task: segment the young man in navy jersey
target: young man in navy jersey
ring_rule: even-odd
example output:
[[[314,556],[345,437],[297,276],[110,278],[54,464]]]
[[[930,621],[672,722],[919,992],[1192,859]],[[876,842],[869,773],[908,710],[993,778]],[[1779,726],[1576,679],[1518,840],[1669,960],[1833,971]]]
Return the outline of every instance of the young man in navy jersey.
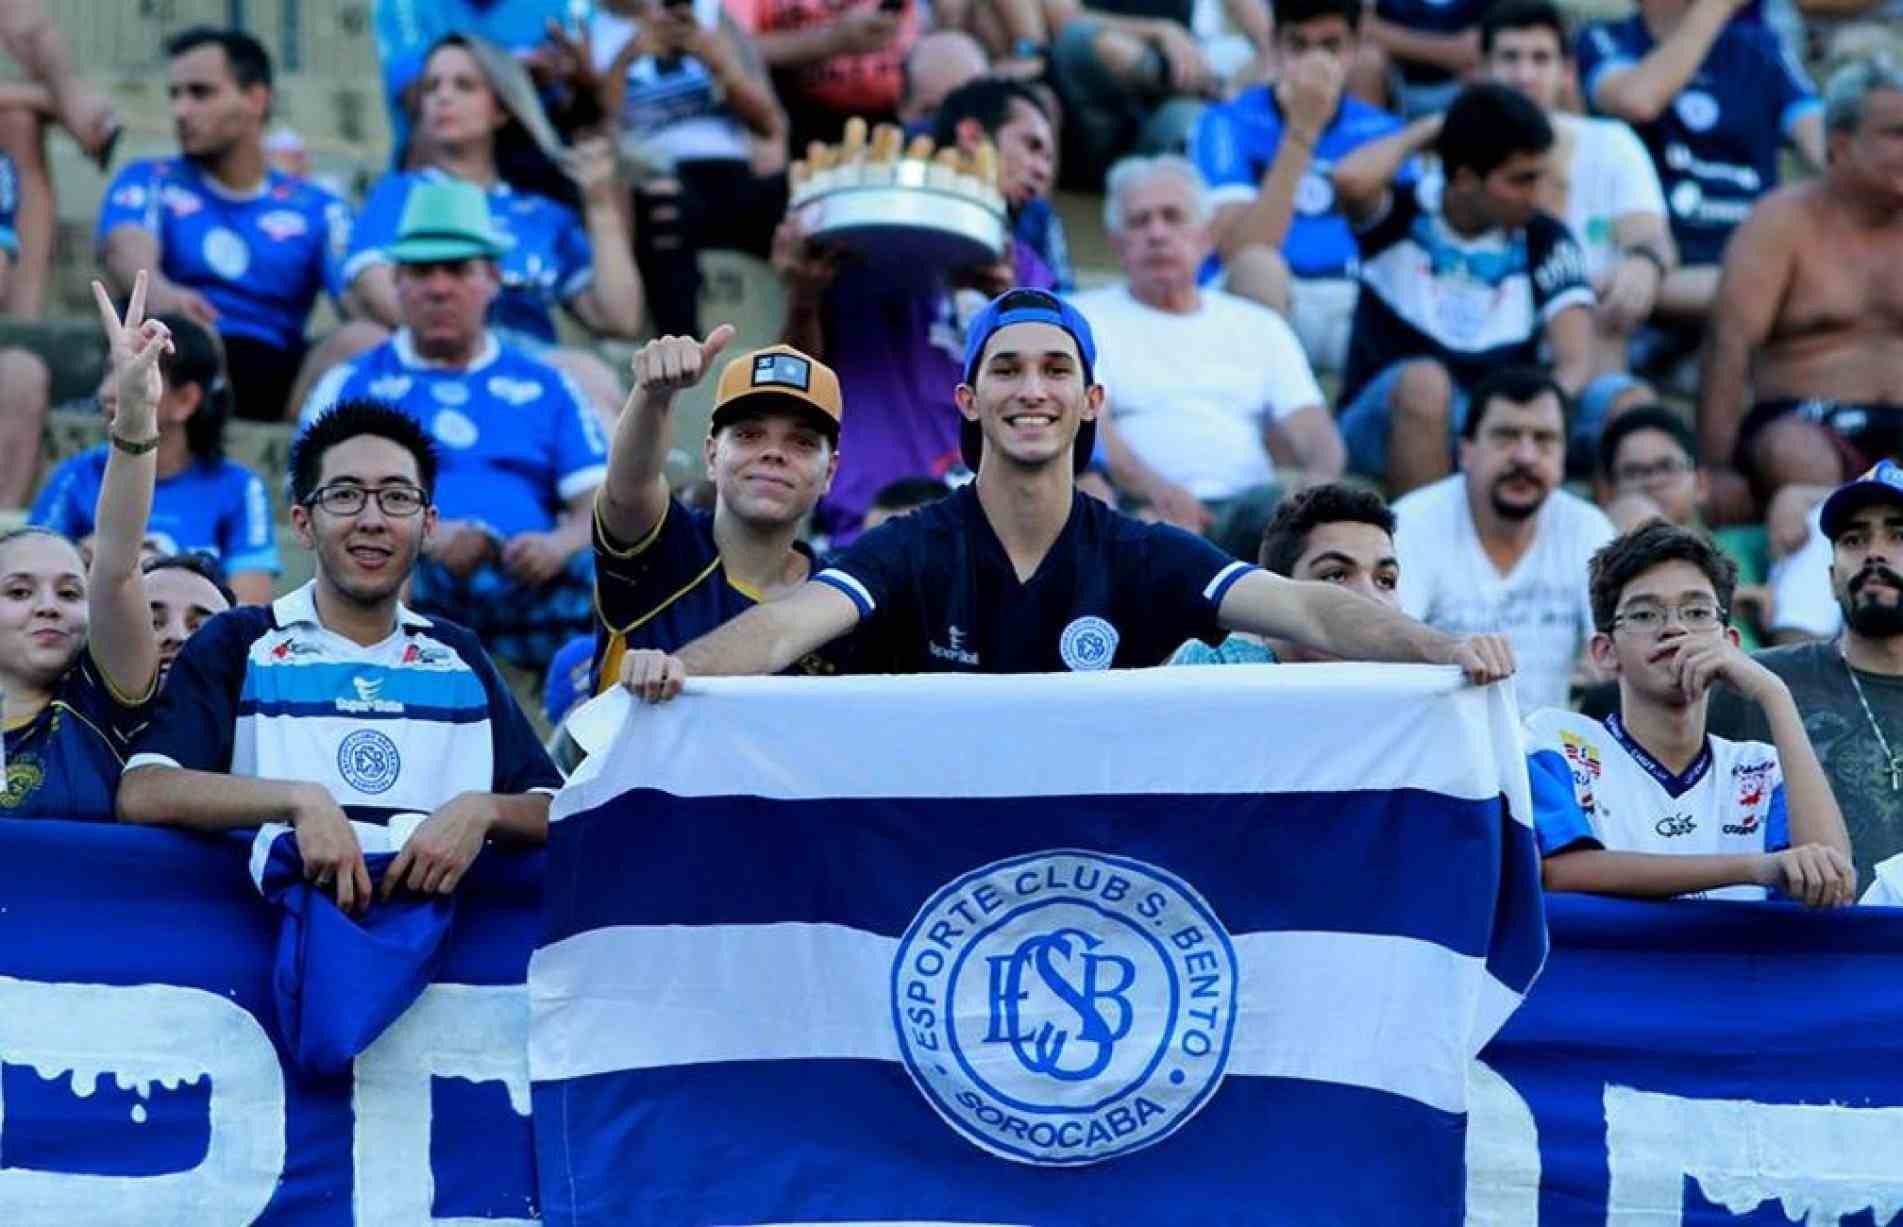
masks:
[[[361,840],[401,815],[423,815],[384,874],[383,892],[451,893],[488,838],[538,844],[546,838],[549,798],[562,781],[495,667],[469,630],[410,611],[398,599],[438,521],[433,499],[437,468],[435,448],[420,426],[399,409],[362,401],[340,404],[297,439],[291,451],[292,524],[317,563],[314,580],[268,606],[248,606],[216,616],[191,637],[173,662],[157,711],[136,744],[116,801],[121,820],[216,831],[284,822],[294,833],[307,878],[330,889],[346,911],[368,907],[371,888]]]
[[[726,362],[718,383],[703,459],[717,496],[712,513],[691,510],[672,497],[662,469],[673,437],[672,403],[677,393],[698,384],[735,333],[723,324],[703,340],[666,336],[646,344],[633,360],[635,387],[616,427],[607,476],[595,501],[593,546],[596,563],[596,679],[616,679],[625,652],[646,648],[674,651],[754,606],[796,592],[820,567],[798,532],[837,470],[843,405],[837,377],[827,366],[788,346],[773,346]],[[835,673],[836,663],[823,653],[797,661],[797,672]]]
[[[350,235],[349,207],[326,190],[270,169],[262,136],[272,106],[272,68],[262,44],[243,32],[198,27],[179,34],[168,43],[170,100],[181,157],[131,162],[109,185],[94,234],[100,260],[114,286],[123,291],[139,269],[159,269],[150,294],[154,313],[176,312],[219,332],[240,417],[281,422],[305,345],[306,321],[319,292],[337,293],[336,264]]]
[[[1019,289],[993,300],[972,321],[958,400],[963,455],[978,474],[974,482],[934,505],[881,526],[845,550],[800,591],[755,609],[689,645],[676,657],[658,652],[629,653],[620,678],[637,695],[654,702],[676,694],[686,675],[771,673],[864,623],[895,671],[993,673],[1085,671],[1161,664],[1187,638],[1216,644],[1229,629],[1281,637],[1347,657],[1459,664],[1477,683],[1497,680],[1513,672],[1511,649],[1497,636],[1455,639],[1331,585],[1292,582],[1234,560],[1190,533],[1125,517],[1080,494],[1073,476],[1089,457],[1104,393],[1094,379],[1095,347],[1088,324],[1076,310],[1045,292]]]

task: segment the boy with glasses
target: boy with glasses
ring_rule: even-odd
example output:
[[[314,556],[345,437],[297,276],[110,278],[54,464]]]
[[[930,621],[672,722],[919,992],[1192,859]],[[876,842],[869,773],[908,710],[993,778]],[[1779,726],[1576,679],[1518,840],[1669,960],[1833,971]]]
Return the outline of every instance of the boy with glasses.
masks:
[[[1855,876],[1844,822],[1786,683],[1742,652],[1727,621],[1736,568],[1700,534],[1655,520],[1612,541],[1593,555],[1590,568],[1593,661],[1619,681],[1620,711],[1602,722],[1554,708],[1538,712],[1527,721],[1536,824],[1547,889],[1658,898],[1683,895],[1759,900],[1771,887],[1810,906],[1839,906],[1854,901]],[[1727,741],[1706,732],[1708,691],[1721,680],[1763,711],[1773,743]]]
[[[369,907],[370,883],[364,850],[401,850],[383,874],[383,893],[451,894],[488,839],[537,844],[546,838],[548,804],[561,780],[492,662],[470,630],[405,608],[399,597],[438,524],[435,497],[437,450],[410,415],[389,406],[347,400],[316,421],[291,447],[292,522],[301,543],[317,555],[315,579],[267,606],[245,606],[214,617],[189,639],[174,661],[154,717],[136,744],[116,801],[121,819],[214,831],[282,823],[294,833],[306,876],[352,911]]]

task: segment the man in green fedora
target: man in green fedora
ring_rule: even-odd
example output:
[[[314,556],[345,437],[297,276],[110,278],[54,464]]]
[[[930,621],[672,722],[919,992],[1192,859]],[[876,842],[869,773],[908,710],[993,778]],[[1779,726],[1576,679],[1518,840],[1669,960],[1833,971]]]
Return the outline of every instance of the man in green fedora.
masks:
[[[607,449],[599,421],[581,392],[555,367],[496,339],[483,321],[501,285],[496,259],[511,243],[494,225],[483,192],[468,183],[444,181],[418,184],[407,201],[396,241],[385,250],[394,267],[403,326],[389,341],[332,370],[315,386],[299,417],[305,427],[339,402],[365,400],[393,405],[412,417],[433,437],[443,461],[435,497],[441,521],[414,575],[411,604],[422,613],[439,613],[476,631],[491,652],[523,668],[542,670],[562,642],[593,627],[590,508],[605,471]]]

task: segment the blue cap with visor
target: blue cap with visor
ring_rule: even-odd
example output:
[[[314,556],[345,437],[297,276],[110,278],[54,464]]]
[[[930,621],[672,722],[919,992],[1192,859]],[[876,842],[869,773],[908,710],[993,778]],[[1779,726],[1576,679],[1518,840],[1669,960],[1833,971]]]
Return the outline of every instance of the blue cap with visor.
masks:
[[[973,386],[988,342],[1003,328],[1022,323],[1042,323],[1054,326],[1068,333],[1077,345],[1085,386],[1093,385],[1096,348],[1088,321],[1075,307],[1045,290],[1014,287],[991,301],[974,316],[967,327],[964,361],[964,383]],[[961,428],[961,453],[967,467],[976,473],[982,454],[982,432],[977,422],[966,419]],[[1074,445],[1074,468],[1079,474],[1088,467],[1094,450],[1096,427],[1093,421],[1082,422]]]

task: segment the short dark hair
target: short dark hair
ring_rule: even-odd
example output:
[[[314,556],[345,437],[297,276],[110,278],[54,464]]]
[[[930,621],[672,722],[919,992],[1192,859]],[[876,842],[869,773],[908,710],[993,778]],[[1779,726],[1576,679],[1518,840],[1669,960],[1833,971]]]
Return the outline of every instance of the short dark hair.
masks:
[[[1341,17],[1352,30],[1358,30],[1363,7],[1359,0],[1274,0],[1272,5],[1274,26],[1277,31],[1320,18]]]
[[[1738,566],[1702,533],[1653,519],[1608,542],[1593,554],[1589,564],[1590,603],[1596,630],[1610,634],[1623,589],[1634,579],[1659,564],[1672,561],[1684,561],[1698,568],[1710,580],[1721,614],[1728,614],[1737,582]]]
[[[150,574],[164,570],[184,570],[204,578],[214,586],[230,607],[236,607],[239,603],[236,594],[228,585],[222,565],[206,551],[189,551],[150,558],[142,566],[142,574]]]
[[[1471,392],[1468,411],[1461,427],[1461,437],[1469,441],[1477,438],[1480,425],[1493,401],[1502,400],[1517,404],[1528,404],[1543,394],[1551,393],[1559,403],[1563,422],[1570,422],[1571,403],[1564,390],[1547,370],[1532,366],[1506,366],[1490,372],[1477,383]]]
[[[1619,415],[1606,425],[1598,442],[1597,457],[1600,475],[1609,482],[1613,479],[1616,455],[1625,440],[1642,431],[1652,430],[1666,434],[1695,465],[1698,459],[1698,449],[1695,436],[1689,424],[1678,414],[1658,404],[1648,404],[1635,407]]]
[[[324,454],[331,448],[358,437],[369,435],[389,440],[408,451],[416,461],[420,483],[427,496],[432,497],[438,469],[438,455],[432,439],[412,417],[391,405],[365,400],[344,400],[322,414],[292,441],[288,461],[292,485],[292,502],[305,505],[318,486]]]
[[[159,358],[167,388],[195,385],[200,389],[200,402],[184,427],[190,453],[197,461],[210,462],[223,458],[225,429],[231,413],[233,396],[226,370],[222,345],[215,334],[184,315],[166,314],[157,317],[170,331],[174,349]]]
[[[895,512],[907,511],[932,504],[950,492],[942,480],[929,477],[914,476],[897,479],[882,486],[874,495],[871,505],[873,509]]]
[[[1451,182],[1458,170],[1466,168],[1485,178],[1516,154],[1547,152],[1554,143],[1554,131],[1541,108],[1516,90],[1502,84],[1486,82],[1466,86],[1447,110],[1436,145],[1446,179]]]
[[[1030,87],[1017,80],[987,77],[980,77],[954,90],[942,101],[933,122],[933,138],[941,148],[956,144],[958,125],[967,119],[976,119],[987,136],[994,137],[1010,119],[1012,101],[1022,102],[1049,119],[1043,101]]]
[[[166,42],[165,51],[168,59],[175,59],[205,46],[216,46],[222,49],[234,79],[241,89],[261,85],[268,90],[273,89],[273,68],[269,53],[257,38],[240,30],[200,25],[181,31]]]
[[[1567,26],[1559,8],[1550,0],[1501,0],[1486,11],[1481,23],[1481,41],[1483,53],[1490,53],[1499,34],[1506,31],[1546,28],[1554,33],[1562,59],[1568,55]]]
[[[1320,525],[1343,522],[1369,524],[1392,537],[1396,526],[1395,516],[1383,498],[1373,491],[1341,483],[1328,483],[1307,488],[1281,501],[1262,532],[1258,561],[1263,568],[1281,576],[1291,576],[1296,564],[1307,549],[1310,535]]]

